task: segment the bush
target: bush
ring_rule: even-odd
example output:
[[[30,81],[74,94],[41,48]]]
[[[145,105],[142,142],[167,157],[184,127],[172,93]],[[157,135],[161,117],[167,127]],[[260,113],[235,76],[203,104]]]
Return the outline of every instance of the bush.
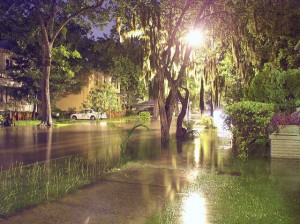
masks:
[[[225,118],[225,124],[233,134],[233,142],[235,146],[241,146],[241,155],[246,156],[249,148],[251,144],[255,142],[258,138],[268,139],[268,127],[270,123],[272,117],[274,113],[275,108],[273,104],[262,103],[249,101],[245,101],[226,106],[224,111],[226,115]],[[239,139],[239,145],[236,144]]]
[[[183,121],[183,124],[185,128],[184,127],[185,131],[185,135],[183,136],[179,136],[183,139],[194,139],[194,138],[199,136],[200,135],[199,131],[195,130],[194,131],[194,127],[197,123],[194,121]]]
[[[284,126],[291,125],[300,125],[300,114],[298,113],[292,113],[292,114],[285,112],[280,112],[275,114],[274,114],[271,120],[270,125],[273,130],[277,133],[279,132],[279,126],[286,127]]]
[[[141,112],[139,115],[140,119],[143,121],[147,121],[151,119],[151,116],[149,112]]]
[[[207,128],[214,127],[213,121],[213,117],[212,116],[202,115],[200,122],[203,126],[204,124],[206,129]]]
[[[3,115],[0,115],[0,125],[2,125],[5,119]]]
[[[253,79],[248,90],[247,95],[248,100],[256,101],[260,102],[276,104],[278,109],[291,112],[295,110],[296,107],[300,105],[300,101],[298,100],[300,96],[300,69],[292,69],[285,71],[278,69],[272,68],[269,64],[265,64],[264,69],[257,74]]]

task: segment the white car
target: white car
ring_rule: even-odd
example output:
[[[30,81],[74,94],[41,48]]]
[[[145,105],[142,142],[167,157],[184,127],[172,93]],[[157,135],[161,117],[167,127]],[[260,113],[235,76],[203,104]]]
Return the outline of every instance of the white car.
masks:
[[[106,113],[104,113],[100,114],[99,112],[95,112],[95,111],[91,109],[86,109],[88,110],[84,110],[78,113],[71,114],[70,118],[75,120],[79,119],[77,120],[88,120],[103,119],[107,118],[107,117]]]

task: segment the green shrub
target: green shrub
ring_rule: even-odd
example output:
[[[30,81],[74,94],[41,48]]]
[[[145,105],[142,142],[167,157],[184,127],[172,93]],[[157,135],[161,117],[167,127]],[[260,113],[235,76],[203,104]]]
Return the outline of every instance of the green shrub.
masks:
[[[4,121],[5,119],[3,115],[0,115],[0,126]]]
[[[224,111],[226,115],[225,120],[225,124],[233,134],[233,141],[234,145],[240,146],[239,152],[243,156],[247,155],[248,150],[251,144],[255,142],[258,138],[267,139],[268,137],[268,128],[271,119],[274,113],[275,108],[273,104],[261,103],[259,102],[245,101],[226,106]],[[238,145],[235,143],[239,143]]]
[[[296,107],[300,105],[300,69],[292,69],[285,71],[278,69],[272,68],[269,64],[265,64],[264,69],[257,74],[252,80],[247,92],[247,98],[248,100],[275,104],[279,110],[290,112],[294,112]]]
[[[205,125],[205,128],[213,127],[214,126],[213,123],[213,118],[212,116],[202,115],[200,122],[202,125]]]
[[[194,121],[183,121],[183,124],[186,129],[186,134],[185,138],[188,139],[192,139],[200,135],[199,131],[195,130],[194,129],[194,128],[197,123]]]
[[[151,119],[151,116],[149,112],[141,112],[139,115],[140,119],[143,121],[147,121]]]

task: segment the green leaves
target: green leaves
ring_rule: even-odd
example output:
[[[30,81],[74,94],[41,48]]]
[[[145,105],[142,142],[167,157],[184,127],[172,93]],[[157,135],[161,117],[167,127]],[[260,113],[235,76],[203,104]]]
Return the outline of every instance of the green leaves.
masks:
[[[241,154],[245,155],[249,149],[250,145],[260,138],[267,139],[268,137],[268,126],[272,117],[274,113],[275,108],[273,104],[262,103],[249,101],[245,101],[230,105],[225,107],[225,112],[226,116],[225,119],[225,123],[229,130],[231,130],[233,134],[235,141],[235,145],[239,140],[239,145]]]
[[[250,86],[248,90],[248,99],[251,100],[260,102],[277,104],[278,108],[292,112],[293,112],[296,106],[296,100],[300,98],[300,69],[292,69],[285,71],[277,69],[272,69],[269,65],[265,65],[264,69],[256,75],[252,81]]]
[[[109,83],[104,83],[106,84],[100,84],[97,89],[92,89],[89,93],[87,101],[82,105],[85,108],[92,108],[98,112],[102,113],[105,112],[111,111],[116,112],[120,111],[120,106],[118,102],[118,97],[116,91]]]

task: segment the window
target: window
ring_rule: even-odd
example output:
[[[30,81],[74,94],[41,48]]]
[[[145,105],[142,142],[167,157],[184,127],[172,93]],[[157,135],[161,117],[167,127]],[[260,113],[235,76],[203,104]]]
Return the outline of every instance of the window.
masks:
[[[95,73],[94,74],[94,83],[95,85],[99,85],[99,74]]]
[[[2,89],[0,89],[0,102],[1,102],[5,101],[3,100],[4,96],[4,90]]]
[[[8,70],[10,66],[10,60],[8,59],[6,59],[6,70]]]
[[[9,59],[6,59],[6,70],[8,70],[12,67],[13,63],[13,60]]]

